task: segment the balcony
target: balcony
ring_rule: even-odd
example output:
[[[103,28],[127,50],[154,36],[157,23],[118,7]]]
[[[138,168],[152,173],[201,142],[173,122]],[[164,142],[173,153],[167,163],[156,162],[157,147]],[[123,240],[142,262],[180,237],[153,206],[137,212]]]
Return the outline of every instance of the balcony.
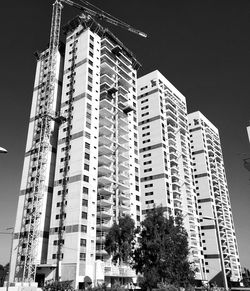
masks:
[[[129,163],[125,162],[121,163],[119,163],[119,168],[121,171],[125,171],[129,170]]]
[[[117,140],[119,140],[119,144],[124,144],[129,142],[129,138],[128,135],[123,135],[118,137],[120,138]]]
[[[102,185],[109,185],[113,183],[114,182],[113,177],[112,175],[108,176],[102,175],[104,176],[99,176],[98,179],[98,183]]]
[[[113,110],[112,108],[114,107],[110,106],[109,108],[107,107],[102,107],[100,110],[100,117],[104,116],[108,118],[112,118],[114,114],[112,110]]]
[[[120,191],[119,196],[120,201],[124,201],[125,202],[130,200],[130,194],[129,193],[121,192]]]
[[[104,44],[106,45],[104,46],[102,46],[101,52],[101,56],[102,56],[106,55],[108,58],[114,62],[116,61],[116,59],[114,55],[111,51],[112,49],[111,45]]]
[[[98,169],[98,175],[102,176],[105,175],[111,175],[109,174],[113,173],[114,170],[113,167],[109,167],[105,165],[101,165],[103,166],[99,166]]]
[[[105,155],[109,155],[113,154],[114,148],[106,145],[101,145],[100,147],[99,145],[99,150],[98,155],[100,156]]]
[[[112,117],[108,117],[106,116],[100,115],[100,119],[99,122],[100,126],[104,126],[111,127],[114,125],[114,119],[113,121]]]
[[[119,161],[124,162],[128,161],[129,160],[129,156],[128,153],[122,153],[124,154],[120,154],[118,157]]]
[[[114,138],[112,135],[108,136],[104,135],[100,135],[102,136],[99,136],[99,147],[103,145],[110,146],[115,143]]]
[[[116,65],[114,61],[106,54],[105,53],[102,57],[101,62],[101,74],[108,74],[108,75],[112,74],[116,74]]]
[[[96,254],[103,256],[108,256],[108,254],[105,250],[104,247],[97,247],[96,250]]]
[[[97,229],[102,230],[107,230],[111,227],[113,223],[112,220],[106,220],[104,221],[98,221],[96,225]]]
[[[120,126],[119,125],[119,129],[117,130],[119,130],[119,134],[122,135],[126,135],[130,132],[129,131],[126,127]]]
[[[129,178],[129,173],[126,171],[119,171],[118,176],[119,174],[119,181],[127,181]]]
[[[107,209],[103,208],[104,209],[97,210],[97,217],[100,217],[106,219],[104,218],[109,218],[113,217],[113,213],[111,209]]]
[[[100,187],[100,185],[98,185],[98,193],[103,196],[109,196],[114,194],[115,193],[115,189],[112,187],[107,187],[109,186],[104,187]]]
[[[119,183],[117,183],[118,185],[119,190],[121,191],[125,191],[129,189],[129,183],[126,178],[126,180],[120,180],[119,178]],[[126,182],[123,182],[124,181]]]
[[[112,111],[112,116],[113,114],[113,110],[114,106],[111,102],[106,99],[104,99],[100,101],[100,109],[102,113],[102,109],[108,109],[111,113]],[[101,115],[104,116],[106,115]]]
[[[113,205],[113,200],[110,196],[109,198],[105,196],[99,196],[97,201],[97,205],[100,206],[109,206]]]
[[[114,132],[113,126],[109,126],[103,125],[102,126],[101,125],[99,129],[100,131],[100,135],[104,135],[109,136],[115,133]]]
[[[119,208],[122,212],[126,212],[130,210],[130,206],[124,203],[119,203]]]
[[[123,127],[127,127],[128,126],[128,122],[124,117],[124,113],[120,114],[119,112],[118,124]]]
[[[106,84],[110,87],[113,87],[115,84],[116,80],[112,77],[107,74],[103,74],[102,76],[101,74],[100,83],[101,85]]]

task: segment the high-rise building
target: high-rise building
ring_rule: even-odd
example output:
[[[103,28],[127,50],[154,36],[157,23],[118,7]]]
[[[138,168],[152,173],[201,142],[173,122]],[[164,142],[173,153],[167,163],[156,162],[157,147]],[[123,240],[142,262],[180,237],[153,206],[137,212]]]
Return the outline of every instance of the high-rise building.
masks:
[[[189,137],[187,117],[186,98],[158,71],[154,71],[138,79],[138,122],[140,146],[141,192],[142,214],[146,213],[148,209],[158,206],[164,207],[167,213],[174,215],[180,212],[183,216],[184,225],[189,235],[190,261],[194,262],[197,280],[205,280],[202,250],[200,243],[200,228],[196,211],[196,199],[193,182],[193,176],[189,148]]]
[[[132,278],[135,274],[126,266],[117,266],[112,265],[104,249],[104,238],[111,225],[122,215],[129,214],[138,226],[141,218],[139,179],[136,89],[136,71],[140,65],[133,55],[109,30],[105,29],[90,17],[78,16],[64,27],[66,35],[65,49],[62,46],[62,57],[58,51],[56,63],[57,81],[54,93],[53,110],[58,118],[50,120],[52,132],[47,159],[41,160],[39,154],[39,145],[40,121],[43,116],[47,93],[44,89],[48,76],[48,51],[39,54],[38,59],[22,179],[16,221],[10,279],[11,282],[24,282],[27,278],[24,269],[29,265],[27,253],[28,243],[33,257],[30,266],[35,264],[36,280],[42,282],[52,279],[73,280],[75,288],[82,287],[83,282],[111,282],[113,277]],[[29,219],[31,213],[34,209],[34,192],[30,185],[37,176],[32,175],[41,164],[46,164],[44,191],[40,196],[39,223]],[[34,223],[40,234],[39,240],[29,240],[33,233]]]
[[[239,282],[241,279],[241,270],[238,250],[228,189],[223,159],[219,134],[218,130],[204,115],[197,111],[188,115],[191,149],[191,153],[194,171],[194,180],[196,189],[198,212],[200,218],[201,228],[201,235],[205,262],[206,274],[209,282],[216,282],[219,286],[225,285],[225,281]]]

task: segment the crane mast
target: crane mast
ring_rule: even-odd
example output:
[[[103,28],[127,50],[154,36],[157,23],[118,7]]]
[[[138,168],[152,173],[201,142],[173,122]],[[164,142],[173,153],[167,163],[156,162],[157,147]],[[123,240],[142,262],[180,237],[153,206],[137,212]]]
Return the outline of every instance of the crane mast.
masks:
[[[45,101],[39,108],[35,115],[39,116],[35,122],[35,132],[39,134],[34,134],[35,142],[33,141],[32,149],[36,154],[36,159],[30,158],[29,171],[34,168],[36,172],[32,171],[34,179],[27,182],[27,189],[29,189],[29,193],[25,194],[23,211],[19,241],[17,248],[17,260],[15,272],[15,280],[17,280],[21,277],[23,282],[31,282],[35,281],[38,250],[41,230],[40,228],[42,212],[44,201],[44,197],[47,191],[45,183],[48,179],[47,174],[49,152],[51,148],[51,144],[50,140],[52,132],[52,123],[55,118],[55,112],[53,112],[53,106],[55,91],[57,56],[59,42],[62,5],[59,0],[56,0],[53,6],[52,20],[48,53],[48,72],[46,81],[44,85]]]
[[[139,35],[147,38],[147,35],[105,12],[84,0],[80,0],[85,6],[81,5],[70,0],[55,0],[53,7],[49,46],[48,51],[48,72],[46,81],[43,85],[44,98],[45,102],[40,101],[36,115],[35,126],[33,140],[32,151],[36,153],[36,159],[30,158],[29,167],[29,171],[35,179],[28,179],[27,184],[28,193],[25,194],[23,211],[19,241],[17,248],[17,259],[15,271],[15,280],[22,278],[22,282],[34,282],[36,275],[36,266],[40,260],[37,256],[39,247],[41,228],[40,230],[42,211],[46,193],[47,193],[46,182],[48,179],[48,160],[51,148],[51,139],[53,127],[53,123],[57,120],[56,112],[54,112],[53,107],[55,95],[56,76],[57,66],[57,56],[59,45],[62,7],[62,2],[81,10],[85,15],[105,21]],[[64,211],[67,177],[67,173],[68,165],[65,166],[62,198],[60,216],[59,230],[58,234],[57,271],[57,279],[59,279],[59,272],[62,249],[63,232],[64,222]],[[91,9],[86,6],[94,7],[97,11]],[[70,118],[66,118],[65,121],[70,122]]]

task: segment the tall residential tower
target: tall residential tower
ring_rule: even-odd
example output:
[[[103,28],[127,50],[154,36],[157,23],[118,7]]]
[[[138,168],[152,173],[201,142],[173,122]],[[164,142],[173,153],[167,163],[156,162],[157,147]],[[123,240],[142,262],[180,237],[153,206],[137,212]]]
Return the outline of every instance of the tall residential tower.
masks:
[[[241,279],[241,270],[238,250],[229,195],[220,141],[218,129],[200,112],[195,112],[188,115],[192,159],[194,171],[194,179],[196,190],[198,211],[201,225],[202,242],[205,262],[206,272],[209,281],[222,285],[226,279],[232,282],[239,282]]]
[[[39,156],[38,136],[40,128],[39,120],[44,117],[43,107],[48,93],[44,89],[48,76],[48,51],[39,54],[36,75],[22,181],[16,221],[10,281],[15,283],[27,281],[27,277],[23,270],[28,263],[27,248],[29,244],[33,257],[32,264],[36,273],[36,281],[43,282],[52,279],[63,280],[74,280],[74,288],[82,288],[83,282],[111,282],[113,277],[132,278],[135,274],[126,266],[117,267],[112,265],[104,248],[105,235],[114,222],[122,215],[129,214],[138,226],[140,222],[141,216],[139,182],[139,158],[137,128],[136,74],[139,64],[131,52],[108,30],[103,28],[93,19],[82,15],[69,22],[64,28],[66,35],[66,45],[62,49],[63,58],[58,51],[56,62],[56,84],[53,105],[56,118],[51,119],[51,136],[47,158],[42,161]],[[29,183],[38,177],[32,174],[41,163],[46,164],[46,182],[44,186],[44,192],[35,197]],[[32,236],[34,219],[30,219],[32,211],[36,211],[34,204],[36,199],[40,199],[42,206],[39,210],[40,216],[36,224],[39,229],[40,237],[36,244],[31,245],[32,241],[25,238]]]
[[[200,243],[200,228],[196,211],[196,199],[193,182],[192,169],[189,148],[189,138],[187,117],[186,100],[184,96],[158,71],[154,71],[138,79],[138,113],[140,145],[141,190],[142,208],[142,214],[146,214],[147,210],[155,206],[161,206],[165,208],[166,212],[174,215],[181,213],[184,219],[184,225],[189,235],[190,261],[194,262],[196,270],[196,280],[205,280],[204,271],[202,249]]]

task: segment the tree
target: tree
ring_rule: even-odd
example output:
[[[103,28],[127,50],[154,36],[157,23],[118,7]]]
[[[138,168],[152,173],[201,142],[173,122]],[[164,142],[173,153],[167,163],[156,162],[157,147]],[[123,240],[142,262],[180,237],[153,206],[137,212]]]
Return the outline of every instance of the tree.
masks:
[[[112,226],[107,234],[105,241],[105,249],[109,255],[112,255],[112,261],[116,266],[117,262],[119,265],[123,263],[129,263],[131,257],[132,249],[135,239],[136,230],[134,220],[128,215],[119,217],[118,223],[114,222],[113,226]]]
[[[144,279],[143,285],[148,287],[151,289],[157,287],[157,284],[161,283],[174,285],[180,287],[186,287],[194,283],[194,272],[188,259],[189,252],[188,243],[188,235],[183,225],[182,217],[178,215],[174,218],[171,216],[167,218],[162,207],[157,207],[147,212],[145,220],[141,223],[142,227],[138,244],[133,253],[133,261],[132,265],[136,272],[142,274]]]
[[[4,285],[4,281],[8,280],[7,279],[8,274],[9,270],[9,263],[8,263],[4,266],[0,265],[0,287]]]

